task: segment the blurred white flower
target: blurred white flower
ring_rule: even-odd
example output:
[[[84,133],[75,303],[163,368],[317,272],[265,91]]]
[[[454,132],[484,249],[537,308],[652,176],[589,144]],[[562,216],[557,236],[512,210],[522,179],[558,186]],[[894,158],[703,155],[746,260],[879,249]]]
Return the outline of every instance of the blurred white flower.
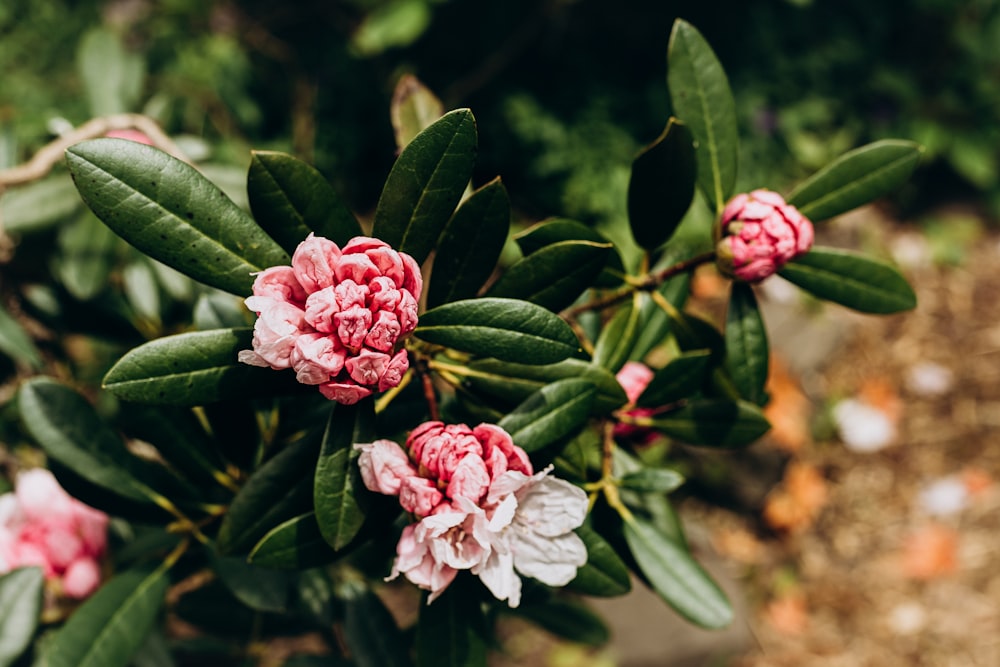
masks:
[[[898,436],[895,421],[887,414],[878,408],[860,400],[851,398],[839,402],[833,409],[833,414],[841,439],[849,450],[859,453],[873,453],[891,445]]]
[[[969,498],[968,488],[962,479],[955,475],[938,479],[924,486],[920,491],[918,497],[918,504],[921,509],[929,514],[942,517],[954,515],[962,511],[967,506]]]
[[[909,368],[906,377],[906,387],[915,394],[926,398],[942,396],[950,391],[954,383],[954,374],[949,368],[937,363],[924,361],[915,364]]]

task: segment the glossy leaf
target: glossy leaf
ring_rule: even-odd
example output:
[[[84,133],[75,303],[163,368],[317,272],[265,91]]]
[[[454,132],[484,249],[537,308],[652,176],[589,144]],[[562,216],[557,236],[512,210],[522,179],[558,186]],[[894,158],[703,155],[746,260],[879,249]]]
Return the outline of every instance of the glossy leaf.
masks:
[[[770,430],[770,424],[759,408],[755,405],[744,401],[732,402],[720,399],[698,399],[687,403],[682,407],[649,420],[649,425],[669,436],[690,444],[720,447],[740,447],[750,444]]]
[[[810,252],[785,265],[779,273],[783,277],[819,298],[837,303],[864,313],[889,314],[912,309],[917,305],[916,295],[903,276],[891,265],[855,252],[830,248],[814,247]]]
[[[446,114],[415,137],[400,154],[387,179],[375,211],[372,234],[395,248],[411,255],[418,263],[422,263],[434,247],[471,177],[477,148],[476,120],[468,109],[459,109]]]
[[[679,488],[685,481],[683,476],[675,470],[664,468],[655,468],[645,467],[640,470],[624,475],[619,482],[621,487],[641,493],[652,493],[667,494]]]
[[[351,406],[339,405],[332,410],[324,433],[318,462],[315,470],[313,491],[316,516],[322,535],[334,550],[341,550],[356,536],[365,520],[364,510],[358,496],[365,492],[357,463],[358,453],[353,449],[353,444],[371,442],[374,438],[374,401],[365,400]]]
[[[579,348],[579,343],[571,328],[561,318],[542,307],[522,300],[499,298],[482,298],[449,303],[425,312],[413,334],[425,341],[481,356],[530,364],[547,364],[559,361],[575,353]]]
[[[604,646],[610,638],[610,631],[601,618],[577,600],[551,598],[540,603],[526,603],[514,610],[515,615],[528,619],[557,637],[573,642],[593,647]]]
[[[9,667],[30,645],[39,622],[43,604],[44,576],[42,569],[38,567],[27,567],[13,570],[0,576],[0,667]]]
[[[479,600],[471,594],[468,578],[461,578],[455,582],[433,603],[421,605],[416,634],[417,667],[484,667],[487,663],[487,644],[484,634],[485,621]]]
[[[320,172],[310,165],[288,154],[271,151],[253,151],[246,184],[250,205],[256,221],[290,256],[310,232],[329,239],[342,246],[353,237],[361,235],[362,231],[354,215]]]
[[[543,386],[499,421],[498,425],[510,434],[514,443],[529,453],[536,451],[572,433],[587,421],[597,392],[597,387],[585,379],[565,378]]]
[[[618,371],[627,361],[640,334],[641,302],[641,296],[639,292],[635,292],[632,300],[625,302],[603,328],[594,346],[593,363],[606,368],[613,373]]]
[[[589,479],[589,471],[599,469],[601,462],[601,438],[593,428],[583,428],[569,439],[559,452],[553,462],[555,466],[555,474],[570,481],[585,482]]]
[[[576,577],[568,584],[568,588],[580,594],[602,597],[614,597],[623,595],[631,590],[631,580],[627,566],[609,543],[599,533],[584,524],[574,531],[584,542],[587,548],[588,556],[587,562],[578,569]]]
[[[320,531],[314,511],[291,518],[278,525],[265,534],[250,552],[248,559],[250,563],[264,567],[287,570],[302,570],[327,564],[336,559],[337,555],[328,544]]]
[[[16,319],[0,304],[0,352],[16,362],[22,362],[35,369],[39,369],[42,364],[41,358],[31,338]]]
[[[643,519],[633,516],[624,522],[624,535],[632,555],[655,592],[685,618],[702,627],[716,629],[729,625],[733,619],[733,613],[730,603],[719,587],[692,557],[688,550],[665,536]]]
[[[540,222],[513,237],[525,257],[549,245],[565,241],[589,241],[599,244],[606,244],[611,241],[592,227],[574,220],[556,218]],[[613,247],[609,253],[605,267],[594,283],[595,287],[614,287],[621,284],[625,271],[621,257],[617,249]]]
[[[815,222],[830,218],[853,209],[887,194],[901,186],[909,177],[919,162],[923,148],[916,143],[900,140],[881,140],[846,153],[797,186],[786,199],[789,204],[796,206],[804,216]]]
[[[390,106],[390,117],[395,136],[397,148],[402,150],[421,132],[443,115],[444,111],[443,105],[436,95],[414,76],[408,74],[402,76],[396,84]]]
[[[726,344],[726,368],[740,396],[758,405],[764,405],[767,400],[765,388],[768,376],[769,364],[769,348],[766,329],[752,287],[744,283],[733,282],[724,331],[724,337]]]
[[[696,142],[698,182],[713,208],[718,212],[732,193],[736,178],[738,138],[735,104],[726,75],[715,54],[702,35],[689,23],[679,19],[674,23],[668,46],[668,84],[673,111],[690,130]]]
[[[393,618],[379,598],[361,581],[348,581],[341,584],[337,591],[344,608],[344,639],[349,649],[354,662],[359,667],[407,667],[412,664],[405,648],[411,643],[403,638]]]
[[[291,372],[278,372],[268,368],[251,366],[237,361],[238,351],[252,348],[252,329],[214,330],[179,334],[153,340],[129,351],[104,376],[103,387],[119,398],[139,403],[177,406],[198,405],[229,399],[292,393],[303,390]]]
[[[701,387],[705,380],[709,367],[711,352],[703,349],[682,354],[672,360],[664,367],[656,371],[646,388],[636,401],[637,407],[648,408],[656,408],[691,396]]]
[[[263,568],[253,564],[248,564],[243,557],[223,557],[209,549],[209,561],[212,568],[226,588],[242,603],[255,611],[279,613],[286,611],[288,603],[291,581],[289,573],[277,570]]]
[[[474,297],[493,272],[504,246],[510,226],[510,202],[502,182],[497,178],[476,191],[461,205],[450,219],[441,236],[434,261],[427,298],[428,308],[450,302]]]
[[[103,138],[82,142],[67,149],[67,163],[81,196],[99,218],[121,237],[151,257],[205,284],[240,295],[251,293],[253,274],[271,266],[289,264],[289,257],[253,220],[214,185],[192,167],[154,148],[128,140]]]
[[[169,582],[165,568],[160,568],[152,571],[148,569],[132,569],[117,575],[107,582],[74,613],[62,628],[57,631],[44,656],[46,667],[125,667],[136,650],[141,646],[152,627],[163,601]]]
[[[664,244],[673,234],[690,207],[694,196],[698,173],[694,140],[690,130],[675,118],[670,118],[665,129],[655,142],[645,148],[633,161],[628,191],[628,214],[632,234],[638,244],[646,250],[653,250]]]
[[[546,246],[519,260],[509,267],[487,292],[487,296],[520,299],[534,303],[557,312],[573,303],[585,289],[592,286],[605,265],[612,247],[611,243],[597,243],[589,241],[563,241]]]

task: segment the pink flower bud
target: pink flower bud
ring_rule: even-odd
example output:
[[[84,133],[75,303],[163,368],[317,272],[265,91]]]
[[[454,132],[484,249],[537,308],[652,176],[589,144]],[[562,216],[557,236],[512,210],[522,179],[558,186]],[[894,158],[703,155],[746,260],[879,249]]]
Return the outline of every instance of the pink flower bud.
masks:
[[[760,189],[737,195],[727,204],[716,227],[716,245],[717,265],[723,274],[741,281],[758,282],[778,271],[787,262],[807,252],[813,244],[813,232],[812,223],[800,214],[796,208],[787,204],[779,194],[768,190]]]
[[[357,445],[356,448],[361,451],[358,462],[362,478],[368,489],[387,495],[399,495],[403,480],[417,475],[416,469],[411,463],[403,450],[394,442],[390,440],[377,440],[371,443]]]
[[[62,585],[63,593],[68,597],[76,599],[83,599],[92,594],[98,587],[100,583],[100,570],[98,564],[93,558],[83,557],[72,562],[67,568],[62,578]]]
[[[630,361],[625,363],[616,375],[617,380],[624,390],[630,404],[635,402],[643,393],[654,376],[654,372],[643,363]],[[614,428],[615,437],[635,440],[645,444],[649,442],[655,438],[655,433],[650,429],[623,423],[617,423]],[[634,408],[624,413],[630,416],[650,416],[657,413],[657,409],[643,408]]]
[[[104,137],[124,139],[147,145],[153,145],[154,143],[146,133],[135,129],[119,129],[108,131]]]

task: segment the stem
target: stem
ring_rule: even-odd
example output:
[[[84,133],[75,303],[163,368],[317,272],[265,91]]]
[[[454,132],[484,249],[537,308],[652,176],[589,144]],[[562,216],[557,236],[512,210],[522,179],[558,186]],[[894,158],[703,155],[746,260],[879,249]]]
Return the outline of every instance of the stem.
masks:
[[[415,354],[415,360],[414,369],[422,381],[424,396],[427,403],[430,417],[432,421],[438,421],[440,418],[436,394],[428,369],[432,366],[431,361]]]
[[[411,369],[406,372],[397,386],[390,389],[382,394],[377,400],[375,404],[375,410],[376,414],[380,413],[387,408],[391,401],[395,399],[398,394],[405,389],[413,378],[413,371]]]

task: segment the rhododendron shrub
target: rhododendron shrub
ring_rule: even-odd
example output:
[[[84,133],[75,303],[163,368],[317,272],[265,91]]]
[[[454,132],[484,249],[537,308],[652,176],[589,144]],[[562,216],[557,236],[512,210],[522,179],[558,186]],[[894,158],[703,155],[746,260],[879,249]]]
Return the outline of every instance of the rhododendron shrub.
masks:
[[[765,434],[769,345],[754,289],[776,273],[814,296],[873,314],[913,308],[914,293],[894,267],[858,253],[812,243],[824,221],[889,192],[908,178],[921,153],[910,141],[882,141],[851,151],[785,194],[746,173],[747,193],[737,193],[736,106],[720,63],[696,29],[678,20],[668,47],[668,85],[673,113],[660,136],[632,162],[626,216],[612,243],[587,224],[563,218],[542,221],[512,237],[518,250],[496,268],[511,231],[510,202],[502,181],[473,182],[478,133],[471,110],[443,111],[434,96],[410,77],[392,102],[399,152],[370,219],[360,221],[323,175],[291,154],[253,152],[247,178],[248,212],[189,165],[139,142],[107,137],[73,145],[65,157],[83,200],[108,227],[146,255],[207,286],[189,318],[123,354],[104,375],[102,389],[41,377],[24,380],[16,398],[24,435],[43,449],[56,476],[82,501],[116,518],[111,576],[67,618],[56,617],[25,660],[124,667],[143,646],[171,646],[156,627],[167,617],[204,635],[176,661],[215,662],[209,644],[242,661],[259,655],[244,639],[308,631],[331,661],[365,665],[484,665],[503,614],[521,614],[574,641],[607,636],[595,615],[574,608],[584,596],[616,596],[640,580],[693,625],[718,629],[732,620],[730,602],[681,540],[671,494],[685,482],[677,464],[697,447],[725,447],[731,455]],[[72,563],[99,554],[61,522],[34,534],[6,508],[4,534],[20,530],[3,567],[35,563],[61,579],[64,593],[89,592],[95,578],[76,580]],[[727,311],[711,322],[686,308],[692,271],[715,264],[730,281]],[[17,599],[34,619],[42,571],[20,568],[0,577],[0,599]],[[421,591],[412,608],[389,613],[378,593],[385,586]],[[0,630],[28,648],[40,627],[31,622]]]

